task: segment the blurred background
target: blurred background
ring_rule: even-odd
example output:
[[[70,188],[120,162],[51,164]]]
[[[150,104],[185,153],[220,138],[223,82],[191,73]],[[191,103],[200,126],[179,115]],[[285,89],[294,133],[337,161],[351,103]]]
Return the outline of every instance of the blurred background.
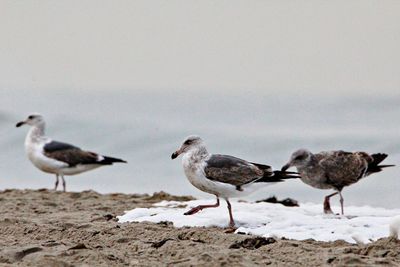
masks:
[[[86,149],[127,160],[130,164],[107,167],[67,178],[68,190],[77,191],[92,189],[101,192],[148,193],[163,190],[170,193],[212,198],[192,187],[185,177],[179,160],[171,161],[170,156],[188,134],[198,134],[205,140],[210,152],[228,154],[279,168],[286,163],[293,151],[299,148],[307,148],[314,152],[333,149],[389,153],[387,164],[400,164],[400,1],[394,1],[184,1],[32,1],[12,1],[2,0],[0,7],[0,188],[53,188],[55,176],[40,172],[26,158],[23,144],[28,128],[15,128],[15,123],[33,112],[41,112],[47,120],[47,134],[54,139],[71,143]],[[369,177],[344,190],[345,205],[365,205],[398,208],[400,181],[400,168],[394,167]],[[323,196],[332,192],[314,189],[298,181],[292,180],[262,189],[248,199],[258,199],[276,195],[280,198],[291,197],[303,202],[322,202]]]

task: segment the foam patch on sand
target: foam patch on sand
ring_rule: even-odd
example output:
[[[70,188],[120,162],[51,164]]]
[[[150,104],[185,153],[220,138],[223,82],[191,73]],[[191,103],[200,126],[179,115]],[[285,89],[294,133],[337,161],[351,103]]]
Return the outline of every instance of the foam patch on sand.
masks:
[[[400,209],[393,209],[375,208],[367,206],[359,207],[345,207],[346,216],[326,215],[322,213],[322,204],[303,203],[300,207],[287,207],[278,204],[262,203],[232,202],[233,214],[238,228],[237,232],[241,232],[268,237],[282,237],[299,240],[312,239],[322,241],[344,240],[351,243],[367,243],[389,235],[389,226],[396,216],[400,214]],[[198,205],[214,204],[214,200],[196,200],[187,202],[163,201],[150,208],[138,208],[125,212],[123,216],[118,216],[119,222],[141,222],[145,221],[154,222],[171,221],[175,227],[194,226],[210,226],[227,227],[229,219],[227,207],[222,200],[220,207],[207,209],[190,216],[182,215],[187,210]],[[340,207],[333,207],[333,210],[338,211]]]

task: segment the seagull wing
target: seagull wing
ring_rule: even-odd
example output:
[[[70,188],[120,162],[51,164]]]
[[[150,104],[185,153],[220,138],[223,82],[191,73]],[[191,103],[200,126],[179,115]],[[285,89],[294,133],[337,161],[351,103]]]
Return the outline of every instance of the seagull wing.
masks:
[[[328,152],[323,152],[316,155],[320,165],[323,168],[327,182],[339,190],[340,190],[344,187],[354,183],[363,177],[367,169],[368,165],[367,159],[364,154],[358,152],[354,153],[342,151],[332,151]]]
[[[66,163],[71,167],[75,166],[79,164],[98,164],[99,156],[95,153],[87,151],[84,151],[77,147],[66,143],[56,141],[52,141],[44,145],[43,149],[46,156],[53,159]]]
[[[263,177],[264,171],[255,165],[246,161],[232,156],[215,154],[213,155],[206,161],[206,165],[204,169],[205,174],[207,178],[213,181],[231,184],[235,186],[241,186],[245,184],[253,182]]]

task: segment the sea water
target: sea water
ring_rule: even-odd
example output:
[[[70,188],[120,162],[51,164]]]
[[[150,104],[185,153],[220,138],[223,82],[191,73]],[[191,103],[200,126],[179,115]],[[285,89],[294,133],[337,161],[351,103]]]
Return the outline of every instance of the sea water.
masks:
[[[390,154],[384,163],[400,165],[400,96],[378,96],[340,95],[334,96],[273,93],[254,90],[231,91],[125,90],[75,90],[3,89],[0,94],[0,188],[53,188],[55,180],[54,175],[42,173],[31,164],[25,155],[23,143],[28,127],[15,128],[15,123],[26,118],[31,112],[40,112],[45,116],[47,123],[47,134],[56,140],[72,143],[84,149],[127,160],[129,164],[117,164],[66,178],[68,191],[94,190],[99,192],[150,193],[161,190],[174,194],[193,195],[199,197],[213,197],[197,190],[185,178],[179,158],[173,161],[170,156],[176,150],[187,135],[198,134],[204,139],[210,152],[233,155],[254,162],[271,165],[277,170],[289,160],[290,154],[297,149],[306,148],[314,152],[325,150],[339,149],[351,151],[384,152]],[[366,178],[356,184],[344,189],[345,205],[366,205],[393,208],[399,208],[400,167],[393,167]],[[261,189],[247,199],[259,199],[275,195],[279,198],[291,197],[302,202],[322,203],[323,197],[333,191],[314,189],[297,180],[291,180]],[[339,200],[334,197],[332,203]]]

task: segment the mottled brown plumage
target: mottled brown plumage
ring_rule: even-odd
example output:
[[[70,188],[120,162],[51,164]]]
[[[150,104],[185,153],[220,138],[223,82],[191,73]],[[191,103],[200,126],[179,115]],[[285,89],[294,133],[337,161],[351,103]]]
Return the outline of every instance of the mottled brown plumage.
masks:
[[[309,170],[309,167],[299,167],[298,170],[301,174],[302,180],[309,181],[313,181],[308,183],[313,186],[318,185],[315,187],[322,186],[321,181],[328,187],[341,191],[346,186],[353,184],[363,177],[368,166],[368,160],[365,155],[370,156],[366,154],[345,152],[343,151],[331,151],[329,152],[323,152],[316,154],[314,154],[317,164],[313,166],[313,171]],[[316,179],[317,176],[321,179]]]
[[[357,182],[364,177],[376,172],[380,172],[385,167],[395,166],[393,165],[379,165],[388,155],[379,153],[370,155],[365,152],[326,151],[315,154],[303,149],[301,149],[292,154],[290,162],[281,169],[285,170],[292,166],[295,166],[300,174],[302,182],[319,189],[333,189],[337,192],[326,197],[324,204],[324,213],[332,213],[329,202],[329,198],[334,195],[340,194],[340,199],[343,215],[343,199],[341,192],[343,188]]]

